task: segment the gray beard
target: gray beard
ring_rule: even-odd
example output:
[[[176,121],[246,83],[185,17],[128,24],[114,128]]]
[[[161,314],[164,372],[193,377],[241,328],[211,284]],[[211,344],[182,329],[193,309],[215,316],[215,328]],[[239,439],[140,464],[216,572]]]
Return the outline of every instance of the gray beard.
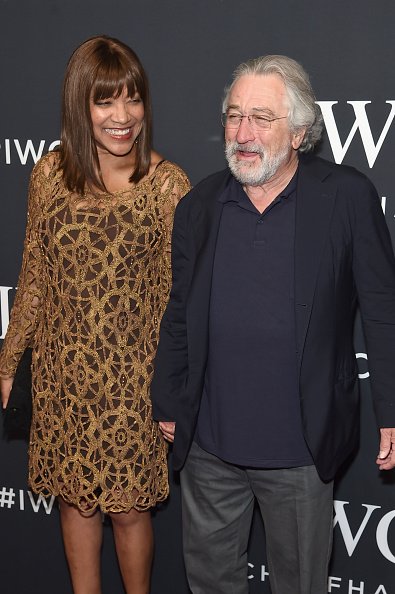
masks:
[[[249,144],[247,148],[239,144],[235,141],[227,141],[225,147],[225,155],[230,169],[235,178],[243,185],[258,186],[266,182],[272,178],[287,158],[289,153],[290,147],[289,145],[283,147],[280,152],[270,158],[260,144]],[[239,161],[235,155],[238,150],[257,153],[260,157],[260,164],[251,164]]]

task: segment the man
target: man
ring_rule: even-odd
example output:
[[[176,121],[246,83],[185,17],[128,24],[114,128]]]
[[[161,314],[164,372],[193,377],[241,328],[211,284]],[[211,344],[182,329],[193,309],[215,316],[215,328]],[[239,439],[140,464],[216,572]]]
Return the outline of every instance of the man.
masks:
[[[395,324],[395,265],[390,239],[376,191],[367,178],[355,170],[305,155],[320,139],[322,124],[308,77],[300,65],[285,56],[265,56],[238,66],[224,102],[223,117],[228,168],[205,179],[181,201],[176,211],[173,235],[173,289],[163,321],[152,391],[154,414],[166,439],[174,442],[174,466],[181,470],[185,560],[190,588],[194,594],[244,594],[248,591],[246,554],[254,501],[258,502],[265,526],[271,589],[273,594],[327,594],[327,564],[331,551],[333,478],[337,470],[357,446],[359,418],[357,370],[352,338],[356,304],[360,306],[368,351],[374,401],[381,437],[378,464],[382,470],[395,467]]]

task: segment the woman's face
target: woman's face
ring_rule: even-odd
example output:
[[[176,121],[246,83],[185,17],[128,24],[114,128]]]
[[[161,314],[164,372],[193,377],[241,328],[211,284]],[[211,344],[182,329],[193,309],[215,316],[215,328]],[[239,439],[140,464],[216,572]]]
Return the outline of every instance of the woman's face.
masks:
[[[124,156],[130,153],[139,134],[142,128],[144,117],[144,105],[138,93],[131,97],[128,94],[126,86],[119,97],[113,97],[106,99],[100,99],[95,102],[91,98],[90,103],[90,110],[94,137],[96,142],[99,156],[100,154],[109,153],[115,156]]]

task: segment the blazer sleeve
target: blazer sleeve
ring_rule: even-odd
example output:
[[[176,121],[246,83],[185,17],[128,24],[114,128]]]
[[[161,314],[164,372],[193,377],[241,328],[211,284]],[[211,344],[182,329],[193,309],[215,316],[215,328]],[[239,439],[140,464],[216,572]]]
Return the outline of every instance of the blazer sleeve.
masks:
[[[190,284],[191,252],[190,237],[188,233],[188,194],[178,205],[175,212],[172,236],[171,256],[172,266],[172,286],[169,301],[161,322],[159,345],[155,359],[153,380],[151,386],[151,397],[153,409],[153,419],[160,421],[172,421],[176,420],[177,400],[181,390],[186,381],[188,373],[188,351],[186,313],[187,298]]]
[[[353,210],[353,270],[367,349],[368,362],[375,413],[379,427],[395,427],[395,260],[389,232],[376,190],[366,177],[361,176],[354,191]]]

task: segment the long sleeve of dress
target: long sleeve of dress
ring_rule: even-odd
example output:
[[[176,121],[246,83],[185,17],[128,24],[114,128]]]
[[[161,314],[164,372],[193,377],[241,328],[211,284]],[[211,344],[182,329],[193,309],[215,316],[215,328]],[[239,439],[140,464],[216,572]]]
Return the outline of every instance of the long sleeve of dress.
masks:
[[[42,299],[41,281],[42,277],[42,256],[38,240],[38,229],[42,198],[48,184],[48,179],[42,163],[38,163],[33,170],[30,181],[29,190],[27,223],[22,262],[15,299],[10,318],[9,324],[0,355],[0,376],[5,377],[12,377],[25,348],[34,342],[34,334],[37,327],[37,321],[40,314]]]
[[[169,284],[171,281],[171,247],[174,212],[177,205],[180,200],[191,188],[189,180],[183,171],[178,167],[173,165],[171,173],[165,170],[164,174],[160,179],[159,185],[161,193],[163,197],[163,209],[164,221],[166,229],[166,235],[165,250],[162,262],[164,269],[162,275],[162,288],[164,289],[166,303],[168,299],[170,290],[170,284],[165,287],[165,279],[169,279]]]

